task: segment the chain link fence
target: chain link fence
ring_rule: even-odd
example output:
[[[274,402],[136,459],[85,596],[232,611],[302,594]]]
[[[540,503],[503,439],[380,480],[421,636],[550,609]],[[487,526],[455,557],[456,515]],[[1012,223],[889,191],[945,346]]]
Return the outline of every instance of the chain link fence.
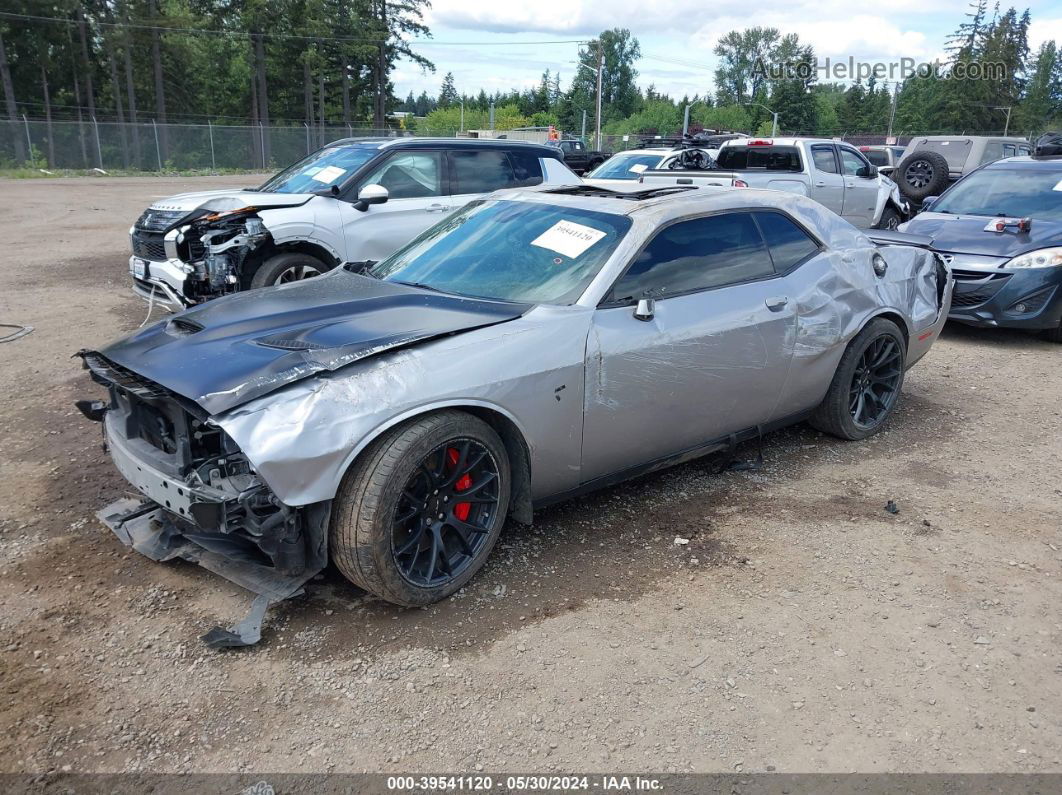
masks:
[[[343,124],[313,125],[260,125],[131,123],[58,120],[22,119],[0,121],[0,169],[27,168],[50,170],[84,170],[165,172],[180,171],[272,171],[287,166],[329,142],[348,137],[440,136],[445,137],[483,133],[515,139],[544,140],[544,133],[513,131],[474,132],[420,128],[414,132],[402,129],[376,129]],[[642,141],[653,136],[633,135],[602,135],[599,147],[595,147],[594,135],[587,135],[586,145],[609,153],[642,147]],[[857,144],[885,143],[885,135],[845,133],[839,137]],[[900,146],[910,140],[911,132],[898,134]],[[918,134],[940,134],[948,131],[932,131]]]
[[[351,125],[279,126],[206,124],[202,125],[81,121],[52,121],[19,119],[0,121],[0,168],[85,169],[163,171],[209,170],[272,170],[289,165],[329,142],[348,137],[388,137],[410,135],[406,130],[364,128]]]

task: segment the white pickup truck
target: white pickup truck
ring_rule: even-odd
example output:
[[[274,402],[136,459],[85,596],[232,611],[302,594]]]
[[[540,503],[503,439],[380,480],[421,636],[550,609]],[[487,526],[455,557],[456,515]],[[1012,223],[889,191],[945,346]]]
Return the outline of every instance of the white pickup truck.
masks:
[[[894,229],[909,216],[909,207],[894,181],[881,174],[853,145],[828,139],[800,138],[751,138],[725,142],[720,149],[713,169],[703,171],[657,170],[643,172],[639,181],[646,185],[680,184],[717,186],[729,183],[734,186],[781,190],[808,196],[860,228]]]

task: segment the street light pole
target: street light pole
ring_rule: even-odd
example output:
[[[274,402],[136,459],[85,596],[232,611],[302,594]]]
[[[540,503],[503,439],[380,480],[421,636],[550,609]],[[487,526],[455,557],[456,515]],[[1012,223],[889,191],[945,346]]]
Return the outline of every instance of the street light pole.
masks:
[[[773,120],[772,127],[772,138],[777,137],[778,125],[778,118],[779,114],[761,103],[749,102],[751,103],[741,103],[746,106],[757,106],[762,108],[772,115]]]

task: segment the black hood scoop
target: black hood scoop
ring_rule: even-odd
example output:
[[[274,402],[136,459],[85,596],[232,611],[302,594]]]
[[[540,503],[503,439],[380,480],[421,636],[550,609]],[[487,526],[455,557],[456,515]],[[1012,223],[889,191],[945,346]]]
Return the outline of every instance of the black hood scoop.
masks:
[[[333,371],[373,355],[433,339],[513,320],[529,310],[529,305],[461,297],[378,280],[337,269],[323,276],[279,287],[254,290],[217,299],[142,330],[99,350],[100,354],[112,363],[193,401],[212,415],[219,413],[323,371]]]

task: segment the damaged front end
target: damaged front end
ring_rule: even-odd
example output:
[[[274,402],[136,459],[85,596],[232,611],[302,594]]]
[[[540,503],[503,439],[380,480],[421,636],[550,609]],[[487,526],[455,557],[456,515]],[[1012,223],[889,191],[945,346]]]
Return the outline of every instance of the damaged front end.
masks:
[[[102,421],[105,445],[119,471],[142,494],[139,499],[123,499],[103,509],[97,516],[127,545],[157,562],[179,558],[195,562],[257,594],[250,616],[231,630],[213,629],[203,639],[213,647],[251,645],[259,640],[262,616],[270,604],[301,592],[303,584],[323,569],[327,561],[327,529],[330,501],[295,507],[283,504],[261,479],[235,443],[198,405],[92,351],[79,353],[92,378],[109,390],[109,403],[83,401],[78,405],[87,418]]]
[[[174,204],[153,205],[139,217],[129,231],[132,253],[129,266],[135,292],[145,299],[178,310],[246,288],[249,274],[275,247],[275,241],[261,215],[261,211],[300,207],[310,199],[309,195],[267,196],[241,193],[225,196],[190,195],[186,198],[174,197]]]

